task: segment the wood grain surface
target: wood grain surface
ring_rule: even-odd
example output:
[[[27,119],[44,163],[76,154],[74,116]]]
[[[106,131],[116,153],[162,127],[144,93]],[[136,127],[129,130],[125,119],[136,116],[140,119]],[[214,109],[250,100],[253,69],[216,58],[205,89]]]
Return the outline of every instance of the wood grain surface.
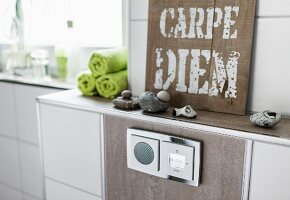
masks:
[[[164,125],[155,123],[151,123],[106,115],[105,118],[105,140],[107,193],[106,195],[108,200],[186,200],[194,199],[195,200],[237,200],[241,199],[243,174],[243,169],[245,141],[240,139],[201,132],[189,129],[179,128]],[[199,187],[190,186],[185,184],[164,179],[146,174],[127,168],[126,145],[126,132],[127,128],[137,128],[149,130],[199,140],[203,142],[202,155],[202,162],[201,183]]]
[[[172,106],[178,106],[191,105],[194,109],[199,109],[233,114],[244,115],[246,111],[246,103],[247,99],[252,46],[252,42],[256,0],[154,0],[150,0],[149,5],[148,35],[147,50],[146,90],[157,92],[161,90],[166,90],[172,95]],[[203,9],[205,13],[204,21],[201,30],[205,36],[191,38],[187,37],[182,37],[180,32],[176,37],[172,36],[174,33],[169,31],[172,26],[173,30],[179,22],[178,15],[178,8],[184,8],[185,19],[186,23],[186,33],[189,33],[190,22],[191,20],[189,12],[190,8]],[[239,7],[238,17],[234,15],[237,14],[233,10],[230,17],[236,23],[230,26],[229,39],[223,39],[224,34],[225,15],[226,7],[231,7],[232,10],[235,6]],[[211,58],[207,62],[206,58],[200,55],[199,69],[206,71],[191,71],[191,62],[195,58],[191,57],[192,49],[203,51],[209,51]],[[213,19],[208,19],[207,9],[213,9],[219,9],[223,12],[221,21],[218,27],[212,29],[212,37],[205,38],[207,25],[211,23],[213,27],[217,19],[217,12],[214,12]],[[161,33],[160,24],[161,14],[164,10],[170,8],[174,9],[174,19],[172,19],[168,10],[166,21],[166,28],[167,38]],[[239,54],[236,76],[231,77],[231,72],[227,65],[234,54]],[[186,62],[184,72],[182,72],[181,61],[180,57],[178,53],[179,49],[188,49],[189,53],[185,61]],[[169,62],[168,49],[175,53],[176,61],[171,62],[176,64],[176,69],[173,73],[169,66]],[[220,69],[216,61],[213,57],[214,52],[224,62],[225,69]],[[190,91],[190,86],[194,79],[198,79],[198,90],[197,92]],[[179,79],[184,76],[184,91],[177,90],[177,87],[180,82]],[[162,49],[160,55],[162,59],[162,63],[158,67],[157,49]],[[161,83],[162,87],[156,85],[158,73],[162,74]],[[216,78],[219,69],[222,72],[226,71],[225,77]],[[220,91],[216,95],[211,95],[212,88],[216,88]],[[167,81],[172,77],[172,81],[169,87],[164,86]],[[236,38],[230,38],[237,29],[237,34]],[[199,91],[201,88],[206,88],[203,93]],[[196,13],[196,22],[198,17]],[[232,84],[234,80],[234,87]],[[171,37],[167,36],[171,34]]]

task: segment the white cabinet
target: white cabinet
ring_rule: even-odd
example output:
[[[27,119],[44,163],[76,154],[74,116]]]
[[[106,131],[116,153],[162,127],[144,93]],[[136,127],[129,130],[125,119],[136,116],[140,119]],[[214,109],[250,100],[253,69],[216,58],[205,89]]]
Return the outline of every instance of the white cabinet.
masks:
[[[45,176],[51,179],[80,190],[97,196],[102,196],[102,180],[101,137],[101,115],[96,113],[45,104],[40,104],[40,117],[43,155],[45,172]],[[59,200],[50,198],[49,200]]]
[[[98,197],[91,194],[86,193],[76,189],[56,182],[48,179],[47,178],[45,182],[46,190],[46,200],[100,200],[102,199]]]
[[[289,191],[290,183],[290,147],[281,146],[259,142],[255,142],[254,144],[252,165],[250,193],[250,200],[290,200],[290,189]]]
[[[62,90],[48,88],[31,86],[15,84],[14,86],[15,98],[16,116],[17,121],[18,135],[19,139],[35,144],[38,144],[38,135],[37,124],[36,97],[42,95],[57,92]]]
[[[13,84],[8,83],[0,82],[0,134],[2,135],[6,135],[10,137],[16,138],[17,137],[15,115],[15,110],[13,92]]]

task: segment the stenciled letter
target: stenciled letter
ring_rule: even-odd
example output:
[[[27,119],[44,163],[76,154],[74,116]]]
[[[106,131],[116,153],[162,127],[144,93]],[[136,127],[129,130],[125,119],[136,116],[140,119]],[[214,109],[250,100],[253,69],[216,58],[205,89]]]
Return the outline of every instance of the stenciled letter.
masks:
[[[181,36],[180,36],[181,38],[185,38],[187,37],[186,32],[186,27],[187,29],[186,22],[186,18],[184,14],[184,8],[178,8],[179,17],[178,18],[178,24],[176,25],[174,33],[176,35],[173,37],[178,38],[179,38],[179,33],[181,32]]]
[[[204,36],[202,29],[202,26],[204,22],[204,9],[202,8],[198,8],[197,11],[199,14],[199,19],[196,23],[196,27],[197,37],[199,38],[203,38]]]
[[[238,17],[239,13],[239,7],[237,6],[232,7],[230,6],[226,6],[225,9],[224,26],[223,39],[236,39],[237,37],[237,28],[231,36],[230,33],[230,27],[234,25],[236,22],[230,18],[232,17],[231,13],[233,10],[236,14],[236,17]]]
[[[204,69],[200,69],[200,60],[201,50],[199,49],[192,49],[191,52],[192,57],[191,61],[190,74],[190,81],[188,91],[190,93],[196,94],[198,93],[199,85],[199,76],[203,76],[205,74],[206,70]]]
[[[174,80],[176,75],[176,57],[173,51],[169,49],[167,52],[168,60],[168,77],[166,81],[163,86],[163,90],[167,90],[171,84]]]
[[[182,92],[186,92],[187,90],[187,86],[185,84],[185,77],[186,61],[187,57],[189,54],[189,50],[187,49],[179,49],[178,52],[179,56],[179,60],[178,77],[178,82],[176,86],[176,91]]]
[[[174,8],[165,9],[167,8],[165,8],[162,12],[160,18],[160,22],[159,27],[160,25],[160,31],[163,36],[163,37],[168,38],[169,38],[173,36],[174,28],[175,27],[170,27],[170,32],[168,33],[166,33],[166,20],[168,12],[170,13],[172,19],[176,18],[175,17],[174,12]]]
[[[163,68],[162,70],[161,65],[163,62],[163,58],[161,57],[161,53],[163,49],[161,48],[157,48],[155,52],[156,52],[156,67],[157,69],[155,75],[155,79],[154,88],[157,89],[162,89],[163,79],[162,81],[163,75]]]
[[[228,81],[228,87],[226,91],[225,92],[225,98],[237,98],[237,89],[236,85],[237,81],[238,60],[240,56],[239,52],[232,51],[229,56],[226,66],[225,66],[222,55],[221,57],[219,53],[214,51],[212,55],[215,65],[215,70],[213,71],[212,86],[210,90],[209,91],[209,95],[212,96],[217,96],[219,92],[223,93],[226,80]]]

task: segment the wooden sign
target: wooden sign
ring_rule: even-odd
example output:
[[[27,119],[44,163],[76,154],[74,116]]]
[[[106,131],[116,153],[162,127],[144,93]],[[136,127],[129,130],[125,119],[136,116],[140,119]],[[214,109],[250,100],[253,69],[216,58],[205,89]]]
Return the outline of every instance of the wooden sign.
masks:
[[[178,107],[190,105],[197,109],[236,114],[245,114],[250,67],[254,19],[255,15],[255,8],[256,0],[150,0],[149,11],[147,59],[146,90],[158,92],[164,90],[170,93],[172,105]]]

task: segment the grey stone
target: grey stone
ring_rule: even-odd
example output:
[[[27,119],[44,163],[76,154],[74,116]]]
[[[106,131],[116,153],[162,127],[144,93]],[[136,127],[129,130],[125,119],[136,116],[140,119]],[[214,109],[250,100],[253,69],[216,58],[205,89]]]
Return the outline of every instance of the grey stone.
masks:
[[[119,97],[115,98],[112,102],[115,106],[121,109],[127,110],[131,110],[135,109],[139,107],[139,103],[138,98],[134,97],[132,97],[132,95],[131,91],[127,90],[125,90],[121,93],[121,97]]]
[[[143,111],[144,110],[146,112],[154,113],[166,111],[168,108],[170,103],[162,101],[158,99],[154,93],[150,92],[143,92],[139,97],[139,104]]]
[[[261,127],[270,128],[275,126],[281,121],[282,117],[281,115],[275,112],[274,112],[267,110],[262,112],[256,113],[250,116],[250,121],[255,124]]]
[[[129,90],[124,90],[123,92],[122,90],[121,96],[125,99],[130,99],[132,96],[132,92]]]
[[[170,100],[170,96],[168,92],[164,91],[161,91],[157,93],[157,98],[162,101],[167,102],[171,101]]]

